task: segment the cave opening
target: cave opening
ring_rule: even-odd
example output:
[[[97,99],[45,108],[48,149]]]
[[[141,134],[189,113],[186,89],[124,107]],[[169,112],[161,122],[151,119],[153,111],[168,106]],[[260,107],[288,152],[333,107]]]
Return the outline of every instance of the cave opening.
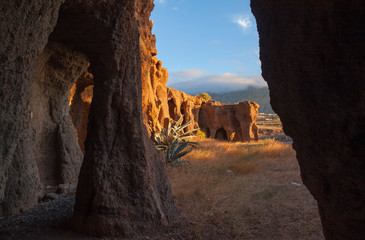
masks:
[[[31,127],[34,131],[36,137],[32,147],[38,152],[36,160],[39,172],[40,181],[43,187],[43,192],[47,193],[51,186],[56,186],[60,184],[69,184],[76,185],[80,167],[83,158],[83,154],[79,146],[74,125],[73,120],[69,112],[70,108],[69,94],[77,80],[87,68],[88,60],[86,56],[80,52],[53,41],[49,41],[38,58],[30,92],[30,107],[33,111],[30,123]]]
[[[86,139],[87,133],[88,115],[89,117],[90,108],[93,96],[93,76],[89,71],[85,71],[77,80],[72,87],[70,91],[69,101],[70,109],[69,113],[70,113],[72,120],[77,132],[77,136],[78,142],[81,150],[85,155],[85,148],[84,143]]]
[[[187,104],[188,104],[187,100],[186,102],[182,102],[180,108],[181,117],[182,115],[183,117],[182,125],[186,123],[187,123],[188,114],[187,110],[188,108]],[[187,128],[185,128],[184,131],[185,133],[187,130]]]
[[[228,140],[228,138],[226,130],[222,127],[223,128],[221,128],[217,130],[215,135],[215,139],[222,140]]]
[[[168,100],[168,105],[170,119],[171,118],[174,120],[178,120],[175,118],[176,110],[176,105],[173,99],[169,99],[171,100]]]
[[[36,135],[35,149],[40,149],[37,158],[37,162],[41,183],[44,189],[42,195],[55,191],[57,184],[68,184],[74,187],[78,185],[80,171],[84,158],[88,151],[86,141],[88,133],[90,112],[96,95],[99,106],[104,106],[107,101],[101,98],[100,93],[105,92],[108,87],[102,82],[115,72],[115,65],[109,60],[110,64],[107,63],[113,51],[110,45],[105,24],[87,12],[80,12],[77,5],[65,3],[61,7],[56,25],[48,40],[46,45],[37,61],[37,66],[32,88],[31,107],[34,109],[31,122]]]

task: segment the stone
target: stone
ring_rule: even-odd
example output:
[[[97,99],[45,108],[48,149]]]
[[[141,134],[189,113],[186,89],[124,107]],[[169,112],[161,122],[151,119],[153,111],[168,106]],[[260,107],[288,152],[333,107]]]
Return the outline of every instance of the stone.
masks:
[[[170,119],[176,121],[183,115],[183,124],[190,121],[191,124],[186,128],[187,132],[193,129],[199,128],[198,120],[199,118],[199,111],[202,105],[205,101],[201,99],[192,96],[181,91],[175,90],[177,89],[168,88],[168,93],[167,97],[168,101],[167,100],[168,106]]]
[[[206,135],[205,136],[223,140],[236,141],[243,141],[258,140],[258,129],[255,123],[258,117],[258,110],[259,106],[257,103],[246,101],[231,105],[222,104],[215,101],[210,101],[203,104],[199,111],[199,126]]]
[[[45,201],[52,201],[57,199],[61,196],[55,193],[48,193],[46,194],[45,195],[42,200]]]
[[[59,185],[58,185],[56,193],[59,194],[71,194],[76,192],[76,188],[73,185],[69,184],[61,184]]]
[[[36,204],[42,192],[41,181],[36,158],[42,149],[34,148],[37,133],[32,125],[34,114],[30,104],[37,99],[32,99],[32,89],[34,85],[34,77],[38,60],[48,41],[48,37],[51,33],[57,21],[58,11],[62,1],[58,0],[34,1],[25,3],[25,1],[1,1],[0,6],[2,10],[0,17],[0,106],[0,170],[0,215],[11,215],[30,208]]]
[[[272,107],[280,117],[285,133],[292,137],[300,166],[303,182],[317,201],[326,239],[365,239],[365,136],[365,46],[365,3],[359,0],[341,1],[326,0],[320,1],[296,1],[252,0],[251,7],[256,18],[260,40],[260,57],[262,64],[262,75],[269,85]]]

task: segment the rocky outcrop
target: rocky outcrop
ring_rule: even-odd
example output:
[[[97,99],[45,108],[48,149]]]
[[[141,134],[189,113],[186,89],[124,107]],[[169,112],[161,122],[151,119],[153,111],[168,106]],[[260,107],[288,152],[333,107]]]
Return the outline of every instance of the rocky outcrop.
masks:
[[[183,123],[189,122],[189,120],[191,124],[185,129],[188,131],[194,129],[199,128],[198,120],[199,118],[199,110],[205,101],[205,100],[200,99],[187,94],[181,91],[175,90],[177,89],[167,88],[168,94],[168,107],[170,119],[177,121],[183,115]]]
[[[162,62],[158,60],[155,56],[151,56],[142,66],[142,68],[144,64],[150,63],[148,69],[146,66],[142,72],[143,76],[142,81],[143,86],[142,106],[144,114],[144,122],[147,127],[149,131],[158,132],[167,127],[170,118],[167,99],[167,93],[168,95],[166,84],[168,80],[168,71],[162,67]]]
[[[213,101],[208,102],[203,104],[199,110],[199,126],[206,135],[205,136],[223,140],[236,141],[243,141],[258,140],[258,129],[255,123],[258,117],[258,111],[259,105],[253,102],[247,101],[232,105],[228,105]]]
[[[92,101],[89,112],[87,137],[85,143],[85,155],[80,174],[77,191],[75,210],[72,225],[76,230],[99,236],[129,236],[165,224],[178,215],[165,172],[162,155],[155,148],[149,138],[142,119],[141,84],[141,66],[144,61],[140,52],[143,47],[139,40],[150,31],[149,15],[153,7],[152,0],[100,1],[86,1],[62,0],[44,1],[34,0],[30,1],[4,1],[0,3],[2,11],[0,25],[0,108],[0,201],[0,215],[10,215],[27,209],[36,204],[43,185],[54,182],[68,182],[77,175],[82,153],[77,143],[76,132],[73,124],[80,127],[80,97],[86,99],[91,95],[83,97],[83,86],[78,80],[88,67],[93,76],[94,82]],[[71,102],[75,101],[75,109],[71,109],[72,120],[69,111],[70,100],[68,94],[76,82]]]
[[[365,150],[364,146],[365,120],[365,46],[365,2],[356,0],[344,1],[325,0],[321,1],[296,1],[252,0],[251,4],[257,23],[260,39],[260,56],[262,63],[262,73],[270,88],[271,105],[282,121],[285,133],[293,138],[293,143],[301,169],[301,173],[303,181],[317,201],[326,239],[365,239]]]

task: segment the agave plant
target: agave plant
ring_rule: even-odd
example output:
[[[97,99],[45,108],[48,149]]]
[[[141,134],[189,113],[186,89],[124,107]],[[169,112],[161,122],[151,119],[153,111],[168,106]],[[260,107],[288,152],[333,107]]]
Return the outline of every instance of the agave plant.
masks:
[[[190,121],[182,125],[183,117],[182,115],[177,122],[170,121],[166,130],[165,128],[160,132],[154,134],[154,140],[156,141],[156,145],[157,149],[159,149],[164,153],[166,162],[175,164],[181,162],[181,158],[193,150],[198,143],[190,141],[188,141],[194,137],[196,137],[191,134],[199,129],[193,129],[184,133],[184,129],[190,125],[192,125]],[[192,148],[185,150],[189,146],[193,147]]]

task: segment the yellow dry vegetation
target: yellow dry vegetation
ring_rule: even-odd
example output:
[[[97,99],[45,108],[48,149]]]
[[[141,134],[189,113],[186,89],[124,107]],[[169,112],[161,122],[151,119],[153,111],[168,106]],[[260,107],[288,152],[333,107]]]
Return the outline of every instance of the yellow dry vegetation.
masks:
[[[189,163],[177,168],[167,168],[176,203],[183,215],[190,223],[185,231],[189,231],[196,239],[323,239],[318,212],[315,201],[301,182],[299,168],[295,158],[295,152],[290,144],[285,144],[271,140],[246,143],[239,142],[235,143],[208,139],[200,142],[198,148],[183,158]]]

